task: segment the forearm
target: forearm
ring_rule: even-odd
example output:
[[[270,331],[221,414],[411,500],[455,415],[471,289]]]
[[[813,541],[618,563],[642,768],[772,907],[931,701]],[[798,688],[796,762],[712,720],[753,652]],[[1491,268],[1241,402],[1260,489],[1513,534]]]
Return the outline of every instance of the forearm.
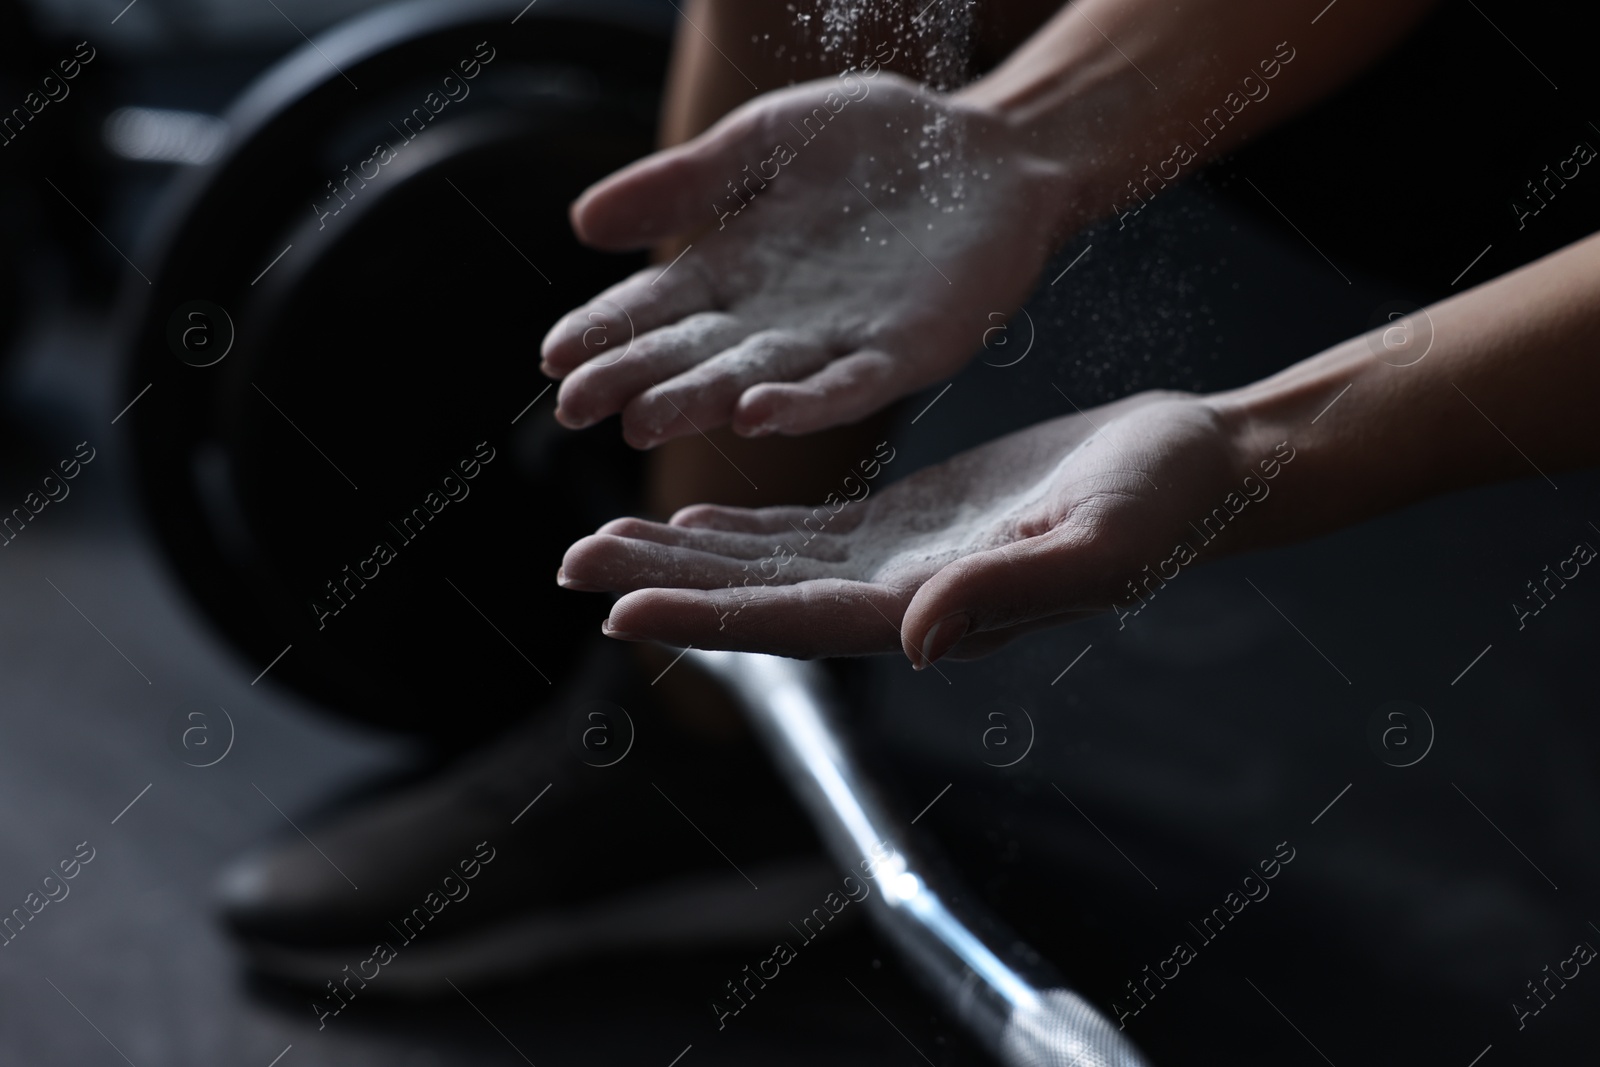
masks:
[[[1313,25],[1306,9],[1272,0],[1186,0],[1175,7],[1167,0],[1078,0],[1065,7],[994,72],[955,94],[959,101],[1003,117],[1022,134],[1052,185],[1057,227],[1064,234],[1105,215],[1135,212],[1161,189],[1332,91],[1392,45],[1433,5],[1434,0],[1341,0]]]
[[[1333,348],[1248,387],[1208,398],[1230,429],[1243,468],[1287,440],[1296,451],[1293,468],[1273,485],[1278,503],[1241,531],[1233,550],[1299,540],[1450,489],[1508,478],[1552,476],[1567,468],[1600,463],[1600,436],[1594,432],[1596,402],[1600,400],[1600,235],[1595,235],[1509,274]]]

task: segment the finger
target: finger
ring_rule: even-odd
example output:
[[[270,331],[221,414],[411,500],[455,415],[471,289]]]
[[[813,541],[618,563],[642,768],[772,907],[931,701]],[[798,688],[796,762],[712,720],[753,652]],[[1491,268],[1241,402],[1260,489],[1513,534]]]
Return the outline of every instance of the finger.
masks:
[[[1095,591],[1109,588],[1116,579],[1085,550],[1086,534],[1069,528],[1059,528],[1043,535],[960,558],[939,571],[915,593],[904,620],[903,652],[919,669],[947,653],[959,640],[988,631],[1008,629],[1071,611],[1092,611],[1105,606],[1087,602]]]
[[[675,513],[669,520],[671,525],[759,533],[797,532],[802,537],[847,533],[856,528],[866,516],[865,509],[842,506],[835,508],[825,504],[812,508],[786,506],[751,509],[702,504],[688,506]]]
[[[764,132],[768,124],[757,109],[747,106],[728,115],[709,130],[690,141],[656,153],[621,170],[586,190],[571,207],[571,222],[580,240],[599,249],[619,251],[644,247],[671,236],[689,233],[718,222],[723,212],[714,205],[730,197],[724,186],[750,162],[771,152]],[[759,143],[764,151],[751,153]]]
[[[580,367],[564,380],[558,394],[557,419],[570,428],[583,428],[623,409],[633,398],[662,381],[690,369],[743,338],[750,329],[731,316],[718,312],[707,312],[694,315],[635,339],[626,351],[605,361],[595,360]]]
[[[734,431],[751,437],[774,433],[803,434],[862,420],[902,394],[903,373],[899,363],[886,353],[875,350],[863,350],[834,361],[802,381],[789,383],[769,382],[753,386],[742,394],[733,413]]]
[[[769,381],[786,381],[812,374],[828,364],[831,350],[818,340],[783,331],[768,330],[751,335],[733,347],[635,397],[624,410],[623,421],[626,438],[637,447],[652,447],[668,439],[727,425],[741,394],[751,387]]]
[[[558,380],[591,360],[608,361],[619,357],[636,338],[716,306],[715,296],[697,259],[685,257],[689,261],[663,273],[661,266],[651,266],[614,285],[584,305],[566,314],[550,329],[541,343],[542,371]]]
[[[698,549],[596,533],[581,539],[566,550],[560,570],[568,582],[592,590],[627,592],[648,588],[709,589],[791,583],[834,575],[837,565],[798,556],[748,562]]]
[[[771,535],[711,529],[700,529],[657,523],[635,518],[622,518],[608,522],[598,530],[598,534],[687,548],[740,560],[784,560],[797,554],[828,561],[839,561],[845,558],[844,547],[835,539],[813,539],[809,542],[791,530]]]
[[[624,639],[660,641],[677,646],[755,652],[801,658],[891,653],[901,645],[896,622],[904,608],[904,595],[881,586],[829,578],[795,585],[698,591],[651,589],[627,594],[613,606],[605,631]]]

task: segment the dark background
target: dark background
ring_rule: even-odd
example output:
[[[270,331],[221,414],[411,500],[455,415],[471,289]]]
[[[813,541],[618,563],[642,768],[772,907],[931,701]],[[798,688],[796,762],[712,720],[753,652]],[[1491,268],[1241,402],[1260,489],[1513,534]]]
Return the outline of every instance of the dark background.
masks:
[[[1299,547],[1189,570],[1121,632],[1113,618],[1036,636],[989,660],[915,675],[889,660],[850,671],[861,741],[910,814],[951,783],[923,821],[983,897],[1100,1004],[1129,1003],[1121,985],[1158,961],[1280,840],[1298,851],[1273,888],[1128,1025],[1157,1063],[1471,1063],[1583,1058],[1595,996],[1587,970],[1520,1034],[1508,1003],[1580,941],[1598,942],[1593,643],[1599,598],[1586,571],[1520,633],[1508,603],[1579,540],[1600,543],[1593,473],[1554,474],[1559,490],[1530,470],[1526,481],[1455,494]],[[111,26],[120,4],[41,2],[27,9],[50,39],[40,70],[87,36],[101,53],[64,101],[0,155],[5,235],[2,498],[8,508],[85,438],[98,457],[0,558],[0,908],[14,907],[81,840],[98,850],[71,890],[0,952],[0,1061],[44,1065],[130,1062],[266,1064],[292,1043],[282,1063],[523,1063],[459,997],[415,1008],[374,1003],[319,1035],[302,1000],[247,984],[209,909],[210,883],[223,862],[287,826],[256,789],[298,818],[426,759],[415,743],[344,723],[257,673],[196,611],[142,531],[123,437],[108,424],[126,402],[119,296],[137,280],[110,242],[141,263],[156,200],[180,167],[120,160],[100,144],[98,118],[127,103],[217,113],[263,68],[319,31],[367,4],[139,1]],[[1028,306],[1037,346],[1014,368],[973,364],[922,419],[909,421],[939,390],[905,405],[891,477],[1064,408],[1051,382],[1084,406],[1142,387],[1214,388],[1247,380],[1360,330],[1391,300],[1435,300],[1486,245],[1459,290],[1593,230],[1600,180],[1586,172],[1520,233],[1508,204],[1523,183],[1586,138],[1594,66],[1571,15],[1548,4],[1450,4],[1356,89],[1162,199],[1124,231],[1104,225],[1064,249],[1047,281],[1090,244],[1090,253]],[[863,929],[841,932],[721,1034],[701,1002],[744,958],[615,959],[474,999],[532,1062],[666,1063],[692,1043],[683,1062],[975,1062],[973,1053]],[[171,750],[172,715],[190,700],[225,705],[238,722],[238,748],[216,768],[187,768]],[[1437,738],[1416,767],[1386,767],[1367,741],[1373,712],[1399,698],[1428,709]],[[1029,759],[1004,772],[985,766],[981,739],[995,707],[1027,709],[1038,735]],[[31,57],[2,56],[6,107],[32,83]],[[37,181],[49,174],[106,238]],[[477,721],[469,693],[452,713],[469,739]],[[1263,207],[1247,175],[1302,232]],[[866,989],[904,1038],[842,980]]]

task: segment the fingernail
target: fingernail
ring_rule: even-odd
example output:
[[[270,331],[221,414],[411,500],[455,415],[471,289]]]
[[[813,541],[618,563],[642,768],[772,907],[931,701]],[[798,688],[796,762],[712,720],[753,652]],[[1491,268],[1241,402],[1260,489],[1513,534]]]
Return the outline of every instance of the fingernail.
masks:
[[[596,592],[603,591],[598,587],[570,579],[565,575],[564,568],[558,568],[556,579],[558,585],[569,590],[585,592]]]
[[[921,649],[923,666],[930,665],[944,656],[967,632],[971,623],[970,618],[964,614],[955,614],[944,619],[934,625],[925,637]]]
[[[622,436],[626,444],[638,451],[651,451],[662,443],[661,439],[653,435],[637,433],[624,428]]]
[[[568,409],[558,407],[556,413],[557,421],[567,428],[574,430],[584,429],[593,424],[596,420],[575,415]]]
[[[603,621],[601,628],[603,635],[619,640],[632,641],[641,641],[645,640],[639,636],[623,630],[613,628],[609,618]]]

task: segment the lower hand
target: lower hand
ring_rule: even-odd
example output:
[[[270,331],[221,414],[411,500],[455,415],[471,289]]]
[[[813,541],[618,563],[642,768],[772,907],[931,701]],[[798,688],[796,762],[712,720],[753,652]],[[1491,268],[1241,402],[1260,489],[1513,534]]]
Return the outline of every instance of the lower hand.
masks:
[[[568,549],[558,580],[571,588],[625,593],[611,611],[606,630],[615,637],[810,658],[901,651],[919,668],[951,652],[960,658],[985,654],[1024,632],[1119,607],[1119,613],[1139,606],[1135,594],[1156,570],[1190,563],[1174,546],[1186,543],[1194,556],[1207,544],[1195,526],[1231,497],[1238,500],[1266,475],[1240,458],[1235,434],[1209,402],[1195,396],[1149,393],[1033,426],[957,456],[839,509],[792,507],[751,510],[701,505],[678,512],[668,524],[618,519]]]

